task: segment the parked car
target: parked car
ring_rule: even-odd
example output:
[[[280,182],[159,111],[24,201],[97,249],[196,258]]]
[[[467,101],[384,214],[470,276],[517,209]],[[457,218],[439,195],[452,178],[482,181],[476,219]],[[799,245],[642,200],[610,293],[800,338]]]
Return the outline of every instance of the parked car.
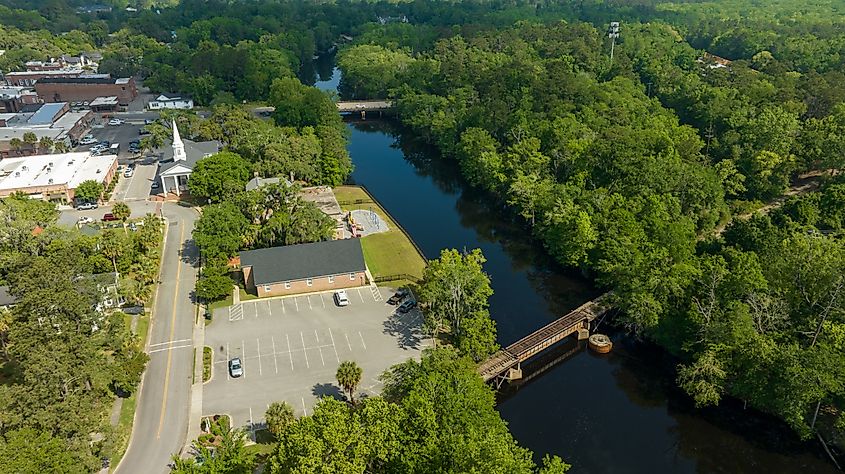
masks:
[[[77,210],[91,210],[96,209],[98,208],[98,204],[93,202],[83,202],[77,204]]]
[[[81,139],[79,143],[82,145],[89,145],[97,143],[97,139],[90,135],[87,135]]]
[[[229,364],[229,371],[231,376],[236,378],[243,375],[243,369],[242,364],[240,358],[236,357],[229,361],[228,366]]]
[[[154,120],[150,119],[145,119],[144,121],[144,125],[148,125],[154,123]]]
[[[124,175],[125,178],[129,178],[133,176],[134,172],[133,168],[130,167],[125,170]]]
[[[106,213],[101,220],[105,222],[114,221],[118,220],[117,216],[116,218],[112,213]]]
[[[98,153],[107,149],[107,147],[99,144],[89,147],[89,151],[93,153]]]
[[[410,291],[406,288],[401,288],[387,300],[387,303],[391,305],[396,305],[400,303],[405,297],[409,295]]]
[[[151,132],[144,127],[143,127],[139,129],[139,135],[149,135]]]
[[[121,125],[124,123],[125,123],[122,119],[116,118],[111,118],[113,119],[109,120],[108,125],[112,126],[116,126]]]
[[[157,179],[152,182],[151,187],[152,189],[156,189],[159,188],[159,182]]]
[[[349,305],[350,302],[347,294],[345,290],[341,290],[334,293],[334,298],[337,305],[341,307]]]
[[[94,222],[93,218],[87,216],[83,216],[78,219],[77,224],[81,226],[81,225],[90,224]]]
[[[408,312],[414,308],[417,304],[416,300],[410,299],[402,303],[398,308],[398,312],[403,313],[403,314]]]

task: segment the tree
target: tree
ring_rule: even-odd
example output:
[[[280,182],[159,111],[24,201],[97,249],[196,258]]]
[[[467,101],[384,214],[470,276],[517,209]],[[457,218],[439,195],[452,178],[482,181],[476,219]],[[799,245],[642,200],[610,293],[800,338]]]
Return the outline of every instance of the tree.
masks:
[[[231,257],[242,247],[249,223],[244,216],[232,202],[224,202],[219,204],[214,204],[204,207],[202,216],[197,222],[193,235],[196,243],[205,259],[209,259],[218,256]]]
[[[228,152],[220,152],[198,161],[191,174],[188,184],[188,188],[193,195],[208,199],[212,202],[221,202],[243,191],[244,187],[250,176],[250,164],[236,153]]]
[[[118,233],[113,229],[105,229],[100,236],[100,247],[103,254],[110,259],[113,265],[114,272],[118,274],[117,260],[128,251],[126,238],[122,235]]]
[[[339,384],[348,395],[352,404],[355,404],[354,393],[361,380],[363,370],[353,361],[344,361],[339,366],[336,373],[336,378]]]
[[[34,132],[25,132],[23,135],[23,143],[31,147],[38,143],[38,139]]]
[[[442,251],[439,259],[430,261],[425,271],[418,295],[424,308],[425,324],[436,340],[440,332],[448,329],[451,340],[468,355],[479,361],[496,350],[495,335],[495,324],[490,318],[488,310],[488,299],[492,294],[489,277],[484,273],[482,266],[485,259],[479,248],[467,253],[447,249]]]
[[[214,446],[213,453],[210,447],[195,440],[192,446],[196,457],[184,459],[175,454],[172,458],[173,464],[171,472],[175,474],[242,474],[251,472],[254,467],[254,455],[246,449],[246,435],[241,429],[234,430],[227,427],[222,433],[222,438],[218,444]],[[201,458],[202,462],[197,462],[197,458]]]
[[[103,192],[103,187],[101,183],[93,180],[87,180],[80,183],[74,191],[74,199],[78,202],[98,202]]]
[[[124,202],[116,202],[112,209],[112,214],[123,223],[125,232],[125,226],[126,220],[131,216],[131,211],[128,205]]]
[[[230,295],[234,284],[233,280],[229,275],[229,270],[227,260],[221,256],[217,255],[209,259],[203,269],[201,277],[198,281],[196,287],[196,295],[206,302],[217,301]]]
[[[3,459],[3,466],[0,471],[11,473],[60,472],[71,473],[81,473],[86,472],[64,442],[60,439],[54,437],[47,431],[39,431],[32,428],[25,428],[4,433],[4,438],[0,438],[0,455]]]
[[[287,427],[291,424],[296,421],[293,409],[288,403],[283,401],[284,402],[273,402],[268,408],[265,414],[265,419],[268,425],[269,431],[278,439]]]
[[[54,145],[54,141],[48,136],[44,136],[39,140],[38,145],[39,150],[42,150],[48,153],[53,149]]]

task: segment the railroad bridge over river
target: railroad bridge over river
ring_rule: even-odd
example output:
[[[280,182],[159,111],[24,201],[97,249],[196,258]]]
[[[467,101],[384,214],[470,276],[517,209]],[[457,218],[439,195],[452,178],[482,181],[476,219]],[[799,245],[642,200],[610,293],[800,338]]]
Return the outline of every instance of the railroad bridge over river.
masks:
[[[590,323],[607,312],[611,308],[605,301],[609,292],[599,297],[580,306],[569,313],[493,354],[479,365],[477,370],[486,383],[491,381],[498,389],[505,381],[521,379],[522,375],[521,363],[533,357],[558,342],[575,333],[580,341],[589,337]]]

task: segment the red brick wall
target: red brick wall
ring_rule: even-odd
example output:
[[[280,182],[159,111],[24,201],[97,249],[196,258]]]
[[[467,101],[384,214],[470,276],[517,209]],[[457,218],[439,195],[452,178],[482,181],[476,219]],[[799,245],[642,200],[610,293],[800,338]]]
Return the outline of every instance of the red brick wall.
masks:
[[[252,277],[251,267],[243,267],[244,280],[248,291],[254,291],[259,297],[278,296],[315,292],[357,287],[363,286],[367,284],[365,273],[363,271],[353,273],[351,279],[349,273],[340,274],[331,276],[316,277],[312,278],[309,286],[308,279],[296,280],[287,282],[291,288],[286,288],[285,282],[281,282],[268,285],[260,285],[256,286]],[[329,280],[333,277],[333,281]]]
[[[99,97],[117,96],[119,104],[124,106],[128,104],[137,97],[137,89],[133,78],[127,84],[89,84],[51,83],[36,83],[35,89],[39,97],[46,102],[87,101],[89,102]]]

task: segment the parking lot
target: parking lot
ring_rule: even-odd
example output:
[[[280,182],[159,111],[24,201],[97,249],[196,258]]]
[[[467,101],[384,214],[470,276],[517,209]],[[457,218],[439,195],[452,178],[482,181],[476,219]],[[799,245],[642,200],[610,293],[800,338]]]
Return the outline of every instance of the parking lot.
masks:
[[[421,350],[429,343],[423,336],[421,314],[415,309],[405,314],[396,313],[396,307],[385,302],[392,293],[392,289],[363,287],[347,290],[351,304],[345,307],[336,307],[331,292],[288,297],[253,300],[214,311],[213,321],[205,330],[205,345],[213,349],[212,379],[203,386],[203,415],[230,414],[234,426],[261,425],[267,408],[273,401],[287,401],[300,414],[309,414],[318,399],[324,396],[342,397],[342,390],[337,386],[335,375],[339,362],[352,359],[364,370],[357,396],[380,393],[379,375],[391,366],[411,358],[419,359]],[[243,362],[244,375],[233,379],[228,370],[228,360],[238,356]]]
[[[120,144],[120,150],[118,155],[119,163],[126,164],[137,156],[128,151],[129,143],[133,140],[138,140],[144,137],[139,135],[139,131],[143,125],[143,119],[136,120],[120,117],[128,122],[121,125],[112,126],[104,124],[108,121],[102,119],[98,119],[95,125],[91,128],[89,132],[98,142],[106,140],[113,144],[117,143]],[[92,145],[80,145],[73,151],[87,151]]]
[[[148,164],[144,164],[139,161],[134,168],[132,176],[128,178],[124,176],[124,171],[121,171],[118,183],[115,187],[112,198],[115,201],[130,201],[147,199],[150,195],[152,190],[151,188],[153,181],[156,177],[158,167],[156,163]]]

